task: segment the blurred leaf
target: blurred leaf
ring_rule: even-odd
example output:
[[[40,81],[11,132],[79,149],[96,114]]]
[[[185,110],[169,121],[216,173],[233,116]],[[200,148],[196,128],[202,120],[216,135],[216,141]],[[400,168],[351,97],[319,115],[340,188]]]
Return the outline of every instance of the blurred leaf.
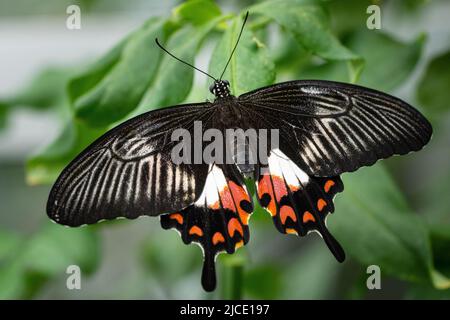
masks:
[[[9,112],[9,108],[8,104],[1,101],[0,102],[0,129],[4,128],[6,126],[7,120],[7,116]]]
[[[386,34],[380,32],[364,30],[365,31],[359,31],[351,35],[347,43],[347,46],[364,58],[365,63],[357,84],[384,91],[391,91],[405,81],[415,68],[420,58],[424,42],[424,36],[420,36],[414,41],[410,43],[403,43]],[[302,78],[308,78],[332,80],[337,81],[348,81],[347,72],[346,71],[347,67],[344,63],[334,62],[329,62],[319,66],[314,65],[302,71],[301,74]],[[383,47],[383,51],[378,49]]]
[[[220,255],[218,260],[220,262],[215,264],[219,266],[220,271],[218,285],[219,283],[220,299],[231,299],[233,300],[242,299],[243,289],[244,283],[243,276],[244,268],[248,261],[247,253],[245,248],[241,248],[231,255],[227,254]]]
[[[420,103],[430,111],[439,115],[450,110],[450,51],[449,51],[433,59],[428,65],[426,71],[419,84],[417,89],[418,99]]]
[[[438,273],[434,267],[428,231],[422,222],[411,210],[407,205],[398,188],[391,179],[382,165],[379,164],[373,167],[363,168],[356,174],[344,176],[345,193],[336,201],[336,212],[340,213],[328,220],[332,231],[348,253],[362,264],[367,265],[379,265],[382,271],[408,281],[432,282],[435,287],[443,287],[450,285],[450,281]]]
[[[49,184],[54,182],[61,171],[68,163],[90,143],[104,132],[107,128],[99,128],[93,129],[78,121],[73,122],[69,121],[58,138],[48,146],[29,159],[26,164],[26,177],[27,181],[30,185],[45,184]]]
[[[289,265],[283,268],[283,286],[282,299],[326,299],[331,298],[333,288],[336,284],[339,273],[338,264],[320,239],[312,239],[310,245],[296,257],[289,262]]]
[[[283,27],[292,32],[297,40],[304,48],[325,59],[332,60],[345,60],[350,61],[352,79],[356,78],[362,66],[362,61],[360,57],[342,45],[336,37],[332,34],[329,24],[329,16],[323,6],[318,1],[310,0],[271,0],[252,6],[249,11],[262,14],[273,19]]]
[[[74,71],[73,69],[58,67],[49,67],[37,73],[29,83],[15,95],[8,100],[8,105],[13,106],[17,105],[37,108],[40,109],[46,109],[53,107],[64,105],[66,91],[65,88],[69,79],[72,75]]]
[[[133,33],[121,41],[117,44],[102,57],[90,65],[83,71],[72,78],[68,84],[68,88],[67,92],[71,103],[73,104],[77,98],[87,93],[94,88],[119,61],[123,50],[129,39],[133,34]]]
[[[91,274],[96,268],[98,264],[100,256],[98,237],[92,229],[87,227],[75,229],[71,229],[53,224],[48,224],[38,233],[22,244],[22,249],[16,251],[9,262],[0,265],[0,299],[17,299],[30,298],[48,281],[53,278],[62,277],[66,275],[66,270],[69,265],[76,265],[80,267],[83,275]]]
[[[94,86],[80,95],[84,90],[77,87],[83,81],[75,79],[69,86],[70,94],[77,117],[85,121],[92,126],[105,126],[119,120],[136,108],[155,75],[158,68],[161,51],[153,42],[156,37],[163,38],[163,22],[156,17],[146,22],[142,28],[132,34],[123,46],[118,61],[115,51],[107,56],[107,62],[99,63],[100,67],[81,77],[90,79],[92,83],[97,80]]]
[[[84,274],[90,274],[95,270],[99,262],[100,254],[99,240],[96,233],[93,229],[88,227],[78,228],[67,228],[53,223],[48,225],[35,235],[22,252],[20,260],[27,271],[31,271],[50,276],[58,274],[64,274],[68,265],[78,265]]]
[[[186,22],[190,22],[195,25],[200,25],[205,23],[220,15],[221,11],[217,4],[211,0],[190,0],[181,4],[173,10],[173,14],[177,20],[179,20],[181,23]]]
[[[183,101],[188,95],[192,86],[194,69],[181,64],[166,54],[161,63],[155,82],[148,90],[140,103],[139,108],[132,113],[135,115],[151,109],[174,105]],[[208,34],[218,23],[225,18],[219,17],[202,26],[196,27],[188,25],[177,31],[170,39],[166,47],[173,54],[189,63],[193,63],[196,54],[203,40]]]
[[[142,264],[149,273],[157,279],[161,281],[163,285],[168,285],[169,281],[172,284],[196,270],[201,266],[201,251],[197,246],[193,245],[186,246],[180,239],[179,235],[175,232],[158,232],[158,237],[149,237],[143,244],[140,255]]]
[[[374,4],[374,0],[333,0],[328,2],[328,10],[331,14],[331,21],[332,29],[335,34],[344,34],[353,31],[357,29],[366,28],[366,22],[369,16],[367,9],[370,5]],[[376,3],[381,6],[383,11],[382,2]]]
[[[308,51],[298,44],[294,37],[291,33],[283,32],[281,29],[282,34],[280,34],[280,42],[278,46],[271,50],[271,54],[273,58],[276,65],[277,76],[282,72],[286,72],[290,73],[301,68],[304,64],[309,63],[311,59],[311,55]]]
[[[365,58],[365,66],[360,76],[359,83],[368,87],[384,91],[389,91],[403,83],[413,71],[420,58],[425,40],[425,35],[418,36],[415,40],[409,43],[400,42],[389,35],[378,32],[368,31],[355,33],[350,42],[349,47]],[[383,47],[383,51],[378,49]]]
[[[413,285],[407,292],[405,298],[405,299],[412,300],[450,300],[450,289],[444,290],[438,290],[432,287],[433,286],[417,285]]]
[[[431,241],[434,260],[434,263],[437,269],[441,271],[446,276],[450,278],[450,224],[440,224],[431,226]]]
[[[280,273],[280,267],[275,265],[260,265],[245,271],[244,276],[244,291],[246,295],[253,299],[274,299],[279,298],[280,293],[283,291],[282,273]]]
[[[1,264],[3,259],[7,258],[9,255],[13,253],[16,248],[20,245],[21,241],[21,237],[14,233],[6,231],[7,230],[1,230],[0,233],[0,266]]]
[[[268,57],[265,45],[260,42],[252,33],[250,29],[244,29],[239,45],[228,66],[223,78],[229,81],[232,94],[239,95],[246,92],[272,83],[275,79],[275,71],[273,62]],[[209,73],[218,78],[221,74],[236,42],[243,22],[240,16],[233,19],[213,52],[210,63],[209,69]]]

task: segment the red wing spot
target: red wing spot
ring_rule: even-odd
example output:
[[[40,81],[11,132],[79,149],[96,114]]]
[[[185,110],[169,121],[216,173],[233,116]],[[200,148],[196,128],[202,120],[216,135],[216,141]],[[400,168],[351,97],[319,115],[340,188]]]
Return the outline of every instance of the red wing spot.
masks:
[[[336,183],[332,180],[327,180],[324,186],[324,190],[327,194],[330,190],[332,186],[333,187],[335,184]]]
[[[285,183],[284,179],[278,176],[273,175],[272,177],[272,181],[274,186],[274,190],[277,201],[280,202],[280,201],[282,197],[287,195],[288,194]]]
[[[310,221],[314,222],[316,221],[314,217],[309,211],[305,211],[303,215],[303,223],[306,223]]]
[[[223,237],[222,233],[218,232],[217,232],[213,235],[212,240],[213,244],[216,245],[219,243],[224,243],[225,241],[224,237]]]
[[[183,220],[183,216],[179,213],[174,213],[169,215],[169,218],[177,221],[179,225],[183,224],[184,218]]]
[[[241,208],[240,204],[243,200],[249,202],[250,199],[248,194],[244,188],[233,181],[229,181],[229,184],[234,200],[236,203],[239,216],[243,224],[246,225],[248,224],[248,219],[249,215],[245,210]],[[232,211],[236,212],[236,209]],[[230,197],[231,199],[231,194]]]
[[[228,223],[228,232],[231,238],[232,238],[237,230],[243,237],[243,231],[242,226],[238,220],[237,218],[232,218]]]
[[[267,206],[267,209],[271,215],[271,216],[275,216],[276,214],[276,205],[274,199],[274,193],[271,185],[270,176],[268,175],[263,175],[263,176],[260,180],[258,186],[258,196],[260,200],[264,194],[268,194],[269,198],[269,202]]]
[[[220,191],[220,197],[222,204],[225,209],[228,209],[234,212],[236,212],[236,208],[234,202],[233,203],[233,198],[227,185]]]
[[[243,187],[237,184],[233,181],[229,181],[229,185],[234,198],[235,198],[236,202],[240,202],[242,200],[250,200],[248,194]]]
[[[319,211],[323,211],[322,210],[327,204],[325,200],[321,198],[319,199],[318,199],[317,203],[317,207]]]
[[[290,206],[285,205],[281,207],[280,212],[280,219],[283,225],[284,224],[285,224],[287,218],[290,217],[295,223],[297,220],[297,218],[294,211]]]
[[[202,229],[197,226],[196,227],[195,225],[190,228],[189,233],[191,235],[196,235],[200,237],[203,236],[203,232]]]
[[[298,185],[288,185],[288,186],[292,193],[293,192],[298,191],[300,188]]]

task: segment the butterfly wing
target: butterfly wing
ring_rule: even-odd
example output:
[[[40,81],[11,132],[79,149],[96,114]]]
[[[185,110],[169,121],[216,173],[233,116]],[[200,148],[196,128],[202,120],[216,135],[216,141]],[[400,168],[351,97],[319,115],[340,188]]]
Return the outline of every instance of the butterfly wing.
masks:
[[[72,226],[95,223],[100,220],[121,217],[134,219],[141,215],[153,216],[182,209],[195,201],[201,195],[208,171],[208,164],[175,164],[171,158],[171,151],[174,144],[171,140],[171,133],[178,128],[184,128],[192,134],[194,121],[199,120],[208,123],[212,113],[211,103],[201,103],[180,106],[152,111],[133,118],[110,130],[89,146],[64,169],[52,188],[47,205],[48,216],[57,223]]]
[[[334,212],[333,198],[339,192],[343,192],[343,185],[339,176],[324,178],[312,177],[308,175],[278,149],[274,149],[269,156],[267,166],[261,167],[255,178],[258,199],[262,207],[269,212],[278,231],[285,234],[295,234],[299,236],[304,236],[313,231],[318,232],[323,238],[325,242],[338,261],[342,262],[345,258],[344,251],[326,227],[325,220],[328,214]]]
[[[204,255],[204,262],[202,276],[202,284],[205,290],[212,291],[216,287],[215,264],[215,256],[223,250],[230,254],[235,252],[235,250],[249,241],[249,234],[248,221],[253,210],[253,205],[243,180],[236,167],[232,165],[221,165],[211,164],[202,193],[195,203],[182,210],[161,216],[161,224],[164,229],[174,228],[178,230],[184,243],[188,244],[193,242],[197,243],[202,247]]]
[[[401,155],[421,149],[431,139],[432,131],[430,123],[415,109],[403,101],[384,93],[354,85],[327,81],[291,81],[263,88],[239,96],[239,102],[255,120],[255,126],[280,129],[280,149],[299,166],[309,174],[323,177],[336,176],[344,172],[352,172],[363,166],[371,165],[379,159],[386,158],[395,154]]]

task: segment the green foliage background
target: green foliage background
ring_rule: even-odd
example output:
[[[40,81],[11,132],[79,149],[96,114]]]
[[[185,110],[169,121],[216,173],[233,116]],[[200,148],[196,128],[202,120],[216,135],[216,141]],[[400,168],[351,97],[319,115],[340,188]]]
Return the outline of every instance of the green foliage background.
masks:
[[[213,47],[208,70],[214,76],[221,72],[236,40],[245,12],[250,11],[250,20],[224,78],[228,79],[235,95],[285,79],[322,79],[352,82],[391,93],[412,82],[414,95],[405,97],[432,120],[435,131],[434,140],[420,153],[381,162],[352,174],[343,174],[345,192],[336,199],[336,213],[327,220],[331,230],[350,256],[344,264],[337,264],[318,236],[313,235],[302,239],[277,234],[268,215],[258,207],[251,220],[252,241],[234,256],[219,256],[219,290],[209,295],[200,289],[200,252],[196,246],[185,247],[175,233],[160,230],[158,220],[145,218],[135,221],[117,221],[76,229],[69,229],[46,222],[44,208],[36,208],[42,216],[42,227],[28,238],[13,230],[0,229],[0,298],[37,298],[48,295],[48,288],[65,285],[65,268],[71,264],[79,264],[89,285],[73,298],[303,298],[310,299],[333,298],[450,298],[450,244],[449,155],[440,150],[448,147],[448,116],[450,96],[450,50],[425,60],[427,34],[418,33],[409,39],[400,39],[385,30],[367,30],[367,6],[373,3],[379,4],[384,14],[417,17],[420,11],[436,4],[425,1],[360,1],[278,0],[233,2],[234,10],[223,11],[224,2],[205,0],[190,0],[179,4],[166,16],[152,17],[94,62],[84,66],[50,67],[40,73],[19,93],[0,100],[0,124],[6,126],[9,113],[22,106],[58,113],[65,125],[59,137],[47,147],[30,156],[26,163],[26,180],[30,185],[51,184],[65,165],[95,138],[118,123],[142,112],[185,102],[200,101],[210,97],[206,85],[194,85],[194,72],[161,52],[154,42],[156,36],[176,55],[192,63],[205,48]],[[132,238],[130,224],[140,224],[139,228],[148,230],[148,238],[134,244],[132,254],[107,247],[108,239],[120,235]],[[379,265],[382,272],[382,291],[369,291],[366,287],[366,267],[373,264]],[[121,283],[100,288],[94,277],[100,273],[115,275],[108,281]],[[123,273],[133,274],[131,282],[124,284],[116,276]],[[442,157],[444,166],[428,168],[434,157]],[[106,261],[104,251],[111,251],[120,258]],[[136,264],[113,265],[132,258]],[[83,1],[81,5],[88,5],[95,1]],[[429,171],[437,172],[428,178]]]

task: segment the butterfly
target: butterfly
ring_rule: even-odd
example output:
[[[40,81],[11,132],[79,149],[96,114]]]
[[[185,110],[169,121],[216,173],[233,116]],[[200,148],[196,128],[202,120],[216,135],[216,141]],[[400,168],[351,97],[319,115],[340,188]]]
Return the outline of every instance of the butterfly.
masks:
[[[289,81],[257,89],[236,97],[231,94],[229,82],[222,79],[214,78],[210,91],[216,96],[214,101],[173,106],[148,112],[128,120],[107,132],[84,150],[63,170],[51,190],[47,205],[48,216],[57,223],[73,227],[121,217],[132,219],[142,216],[159,216],[162,228],[178,230],[184,244],[197,243],[203,250],[204,258],[201,282],[207,292],[216,288],[215,258],[220,251],[230,254],[249,242],[249,220],[254,209],[254,203],[245,183],[245,177],[252,177],[256,187],[256,197],[260,205],[269,212],[278,231],[284,234],[294,234],[302,237],[311,232],[318,232],[336,259],[341,262],[345,259],[344,250],[326,227],[327,214],[334,212],[333,198],[344,189],[340,174],[352,172],[363,166],[373,165],[377,160],[420,150],[431,139],[432,127],[424,116],[406,102],[384,93],[352,84],[315,80]],[[276,147],[270,144],[266,161],[258,161],[254,164],[231,162],[174,162],[171,153],[175,143],[171,138],[174,131],[181,128],[194,137],[196,120],[202,123],[201,134],[212,128],[225,135],[227,129],[269,129],[279,131],[279,143]],[[178,60],[206,74],[202,71],[172,55],[157,42],[162,49]],[[187,145],[195,147],[193,138]],[[236,47],[236,43],[224,72]]]

